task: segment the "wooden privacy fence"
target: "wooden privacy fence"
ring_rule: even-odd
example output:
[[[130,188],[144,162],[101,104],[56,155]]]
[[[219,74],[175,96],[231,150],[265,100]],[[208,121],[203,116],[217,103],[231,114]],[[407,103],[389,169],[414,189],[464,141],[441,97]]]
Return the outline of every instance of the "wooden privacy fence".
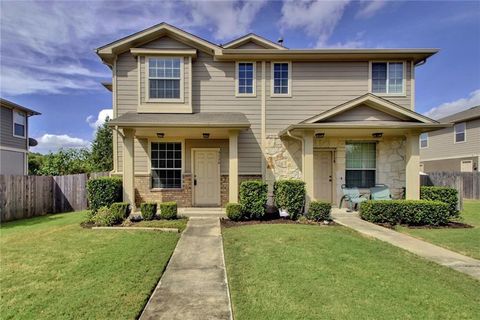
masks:
[[[452,187],[457,189],[461,197],[467,199],[480,199],[480,172],[431,172],[426,175],[421,175],[421,185],[432,186],[445,186]]]
[[[43,215],[47,213],[57,213],[84,210],[88,208],[86,186],[88,179],[95,178],[102,176],[108,176],[108,172],[100,172],[102,173],[80,174],[60,176],[26,176],[0,175],[0,221],[6,221],[15,220]]]

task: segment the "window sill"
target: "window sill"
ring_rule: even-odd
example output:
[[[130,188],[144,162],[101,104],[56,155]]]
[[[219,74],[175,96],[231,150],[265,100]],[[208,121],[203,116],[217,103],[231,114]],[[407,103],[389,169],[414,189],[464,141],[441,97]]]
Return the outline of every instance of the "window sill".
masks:
[[[167,191],[171,192],[172,191],[176,191],[180,192],[184,190],[184,188],[182,187],[180,188],[150,188],[150,192],[163,192]]]
[[[270,97],[273,98],[290,98],[293,96],[290,94],[271,94]]]
[[[391,93],[393,94],[385,93],[379,93],[371,92],[371,93],[380,97],[407,97],[406,93]]]
[[[236,94],[235,96],[238,98],[255,98],[258,96],[255,94]]]
[[[26,136],[20,136],[13,134],[13,137],[21,139],[26,139]]]

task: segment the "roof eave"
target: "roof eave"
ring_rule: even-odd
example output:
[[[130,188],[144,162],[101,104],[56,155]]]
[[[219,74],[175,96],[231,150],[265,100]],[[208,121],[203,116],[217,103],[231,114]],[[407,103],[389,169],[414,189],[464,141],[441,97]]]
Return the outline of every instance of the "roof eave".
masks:
[[[201,123],[195,124],[187,123],[163,124],[147,122],[116,122],[113,120],[108,122],[108,126],[111,127],[136,128],[134,127],[149,128],[217,128],[240,129],[246,129],[250,127],[250,124],[240,123],[227,124],[223,123]]]

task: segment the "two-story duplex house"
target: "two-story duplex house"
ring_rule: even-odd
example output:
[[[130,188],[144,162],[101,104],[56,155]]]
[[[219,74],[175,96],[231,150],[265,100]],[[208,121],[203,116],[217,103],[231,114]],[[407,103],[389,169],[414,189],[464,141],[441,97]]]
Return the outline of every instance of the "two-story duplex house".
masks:
[[[413,200],[419,198],[419,134],[447,126],[414,112],[415,68],[439,50],[433,49],[320,49],[292,50],[251,33],[221,46],[167,24],[163,23],[97,48],[97,54],[112,70],[113,120],[109,122],[114,131],[114,174],[123,176],[124,198],[133,204],[148,200],[163,201],[176,200],[180,206],[222,206],[227,202],[237,202],[239,184],[243,179],[260,178],[271,183],[278,178],[298,178],[306,181],[307,201],[319,199],[338,204],[342,185],[367,188],[377,183],[387,184],[398,198],[406,187],[406,197]]]
[[[449,123],[453,123],[452,127],[446,128],[431,132],[425,132],[420,135],[420,143],[421,171],[428,172],[440,171],[449,172],[474,172],[479,171],[480,159],[480,106],[476,106],[471,108],[440,119],[439,122]]]
[[[28,152],[29,146],[33,146],[37,144],[35,140],[28,137],[28,121],[30,116],[36,115],[40,115],[40,113],[2,98],[0,98],[0,121],[1,125],[0,136],[0,174],[9,175],[28,175]]]

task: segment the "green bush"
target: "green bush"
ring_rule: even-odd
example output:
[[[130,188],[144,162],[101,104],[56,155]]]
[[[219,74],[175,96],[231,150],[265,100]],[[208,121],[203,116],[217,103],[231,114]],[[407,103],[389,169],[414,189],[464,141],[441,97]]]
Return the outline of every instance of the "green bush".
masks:
[[[112,211],[112,210],[105,206],[100,208],[99,208],[96,213],[93,217],[92,219],[93,223],[97,226],[110,226],[121,223],[124,219]]]
[[[361,203],[360,208],[360,215],[362,219],[376,223],[387,223],[393,225],[397,224],[420,225],[429,225],[436,226],[448,223],[450,216],[449,208],[448,204],[440,201],[422,200],[388,200],[370,201],[372,200]]]
[[[155,217],[157,210],[157,203],[153,202],[147,202],[141,204],[140,207],[142,218],[145,220],[153,220]]]
[[[253,219],[260,219],[264,217],[268,196],[268,186],[264,181],[260,180],[248,180],[242,182],[240,186],[240,204],[242,209],[242,213],[248,218]]]
[[[226,206],[226,214],[229,219],[233,221],[236,221],[245,220],[245,217],[242,211],[242,207],[240,204],[236,203],[228,203]]]
[[[122,180],[117,177],[102,177],[100,178],[92,179],[87,182],[87,194],[90,210],[95,214],[99,208],[104,206],[108,207],[115,202],[118,202],[122,200]]]
[[[171,202],[165,202],[160,204],[160,217],[163,219],[176,219],[177,217],[177,203],[173,201]]]
[[[327,202],[319,201],[312,201],[310,204],[306,217],[310,220],[319,221],[331,220],[330,211],[331,213],[331,204]]]
[[[459,211],[457,210],[458,200],[458,192],[456,189],[448,187],[423,186],[422,186],[420,189],[420,197],[422,200],[426,200],[441,201],[448,204],[449,207],[450,217],[455,218],[459,216]]]
[[[129,214],[129,203],[125,202],[115,202],[117,203],[113,203],[110,207],[111,213],[117,216],[123,220],[127,218]]]
[[[295,179],[290,179],[286,180],[279,180],[274,183],[274,193],[275,205],[280,209],[285,209],[289,215],[292,220],[296,220],[301,213],[304,206],[305,200],[305,184],[303,181]]]

